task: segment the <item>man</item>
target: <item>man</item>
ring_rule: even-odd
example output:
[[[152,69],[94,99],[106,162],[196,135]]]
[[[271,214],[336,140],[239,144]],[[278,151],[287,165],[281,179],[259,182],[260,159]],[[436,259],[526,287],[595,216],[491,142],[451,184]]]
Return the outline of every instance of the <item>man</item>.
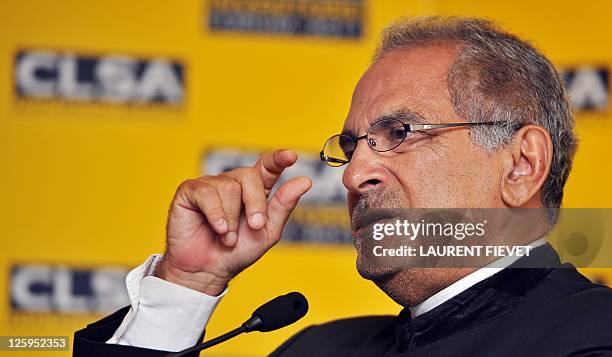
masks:
[[[356,246],[363,244],[360,234],[368,210],[380,208],[460,208],[475,207],[508,209],[549,208],[544,219],[548,229],[556,221],[575,148],[572,113],[564,87],[552,64],[531,46],[482,19],[433,17],[402,21],[386,29],[373,62],[356,87],[342,134],[328,139],[321,158],[334,166],[347,164],[342,180],[348,191],[348,204]],[[378,266],[358,248],[357,271],[405,308],[399,316],[365,317],[337,321],[303,330],[272,353],[277,356],[461,356],[484,355],[588,356],[612,355],[612,291],[591,283],[570,266],[562,269],[554,250],[537,235],[525,242],[535,248],[530,256],[512,259],[495,268],[423,268]],[[269,197],[273,186],[285,168],[296,162],[296,154],[286,149],[263,155],[255,166],[182,182],[171,205],[167,228],[167,249],[162,259],[155,255],[127,276],[131,305],[75,334],[74,355],[163,355],[163,351],[177,351],[198,344],[214,307],[226,291],[228,282],[278,242],[284,225],[299,199],[312,185],[306,177],[291,178]],[[546,266],[532,266],[534,258],[546,261]]]

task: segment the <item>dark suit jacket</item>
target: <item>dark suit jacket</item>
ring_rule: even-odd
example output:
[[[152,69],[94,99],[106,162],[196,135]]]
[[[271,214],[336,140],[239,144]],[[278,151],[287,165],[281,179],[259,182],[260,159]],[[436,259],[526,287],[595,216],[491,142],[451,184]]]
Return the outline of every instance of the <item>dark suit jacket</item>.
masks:
[[[291,338],[273,352],[271,356],[328,356],[332,357],[351,356],[494,356],[612,356],[612,289],[592,283],[569,265],[561,266],[553,249],[547,245],[535,250],[554,263],[530,268],[530,259],[522,258],[510,267],[479,283],[432,310],[413,319],[406,308],[399,316],[373,316],[345,319],[306,328]],[[125,308],[75,333],[74,356],[161,356],[164,352],[138,348],[105,344],[120,324],[129,308]]]

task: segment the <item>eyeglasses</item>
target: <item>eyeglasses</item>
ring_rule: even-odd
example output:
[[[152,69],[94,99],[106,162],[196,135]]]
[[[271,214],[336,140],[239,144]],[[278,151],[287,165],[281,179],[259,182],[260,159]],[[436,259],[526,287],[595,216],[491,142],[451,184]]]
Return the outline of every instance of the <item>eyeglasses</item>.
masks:
[[[412,133],[436,129],[456,127],[467,127],[483,125],[493,125],[504,124],[500,122],[458,123],[434,124],[407,124],[397,119],[384,119],[375,123],[370,127],[365,135],[358,137],[354,137],[347,134],[340,134],[332,136],[326,141],[320,154],[320,159],[333,167],[340,167],[350,162],[358,141],[365,138],[368,145],[372,150],[379,152],[384,152],[392,150],[398,147],[406,138],[410,137]]]

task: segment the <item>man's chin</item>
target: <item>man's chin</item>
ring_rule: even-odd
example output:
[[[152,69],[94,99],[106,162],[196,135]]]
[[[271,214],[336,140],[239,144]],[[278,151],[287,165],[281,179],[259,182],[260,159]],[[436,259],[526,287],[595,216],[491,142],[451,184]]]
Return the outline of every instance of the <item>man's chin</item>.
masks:
[[[362,257],[358,255],[356,265],[357,270],[363,279],[372,281],[376,283],[382,281],[387,280],[394,275],[398,273],[399,269],[391,267],[386,267],[378,265],[370,264],[364,261]]]

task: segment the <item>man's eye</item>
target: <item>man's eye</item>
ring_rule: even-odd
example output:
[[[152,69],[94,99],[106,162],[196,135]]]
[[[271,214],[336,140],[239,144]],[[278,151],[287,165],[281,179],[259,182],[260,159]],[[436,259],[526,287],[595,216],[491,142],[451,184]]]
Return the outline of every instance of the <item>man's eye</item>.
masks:
[[[400,140],[404,138],[405,132],[403,129],[393,129],[390,134],[390,138],[393,140]]]
[[[340,147],[345,156],[349,158],[352,156],[354,150],[354,146],[353,143],[342,143],[341,142]]]

